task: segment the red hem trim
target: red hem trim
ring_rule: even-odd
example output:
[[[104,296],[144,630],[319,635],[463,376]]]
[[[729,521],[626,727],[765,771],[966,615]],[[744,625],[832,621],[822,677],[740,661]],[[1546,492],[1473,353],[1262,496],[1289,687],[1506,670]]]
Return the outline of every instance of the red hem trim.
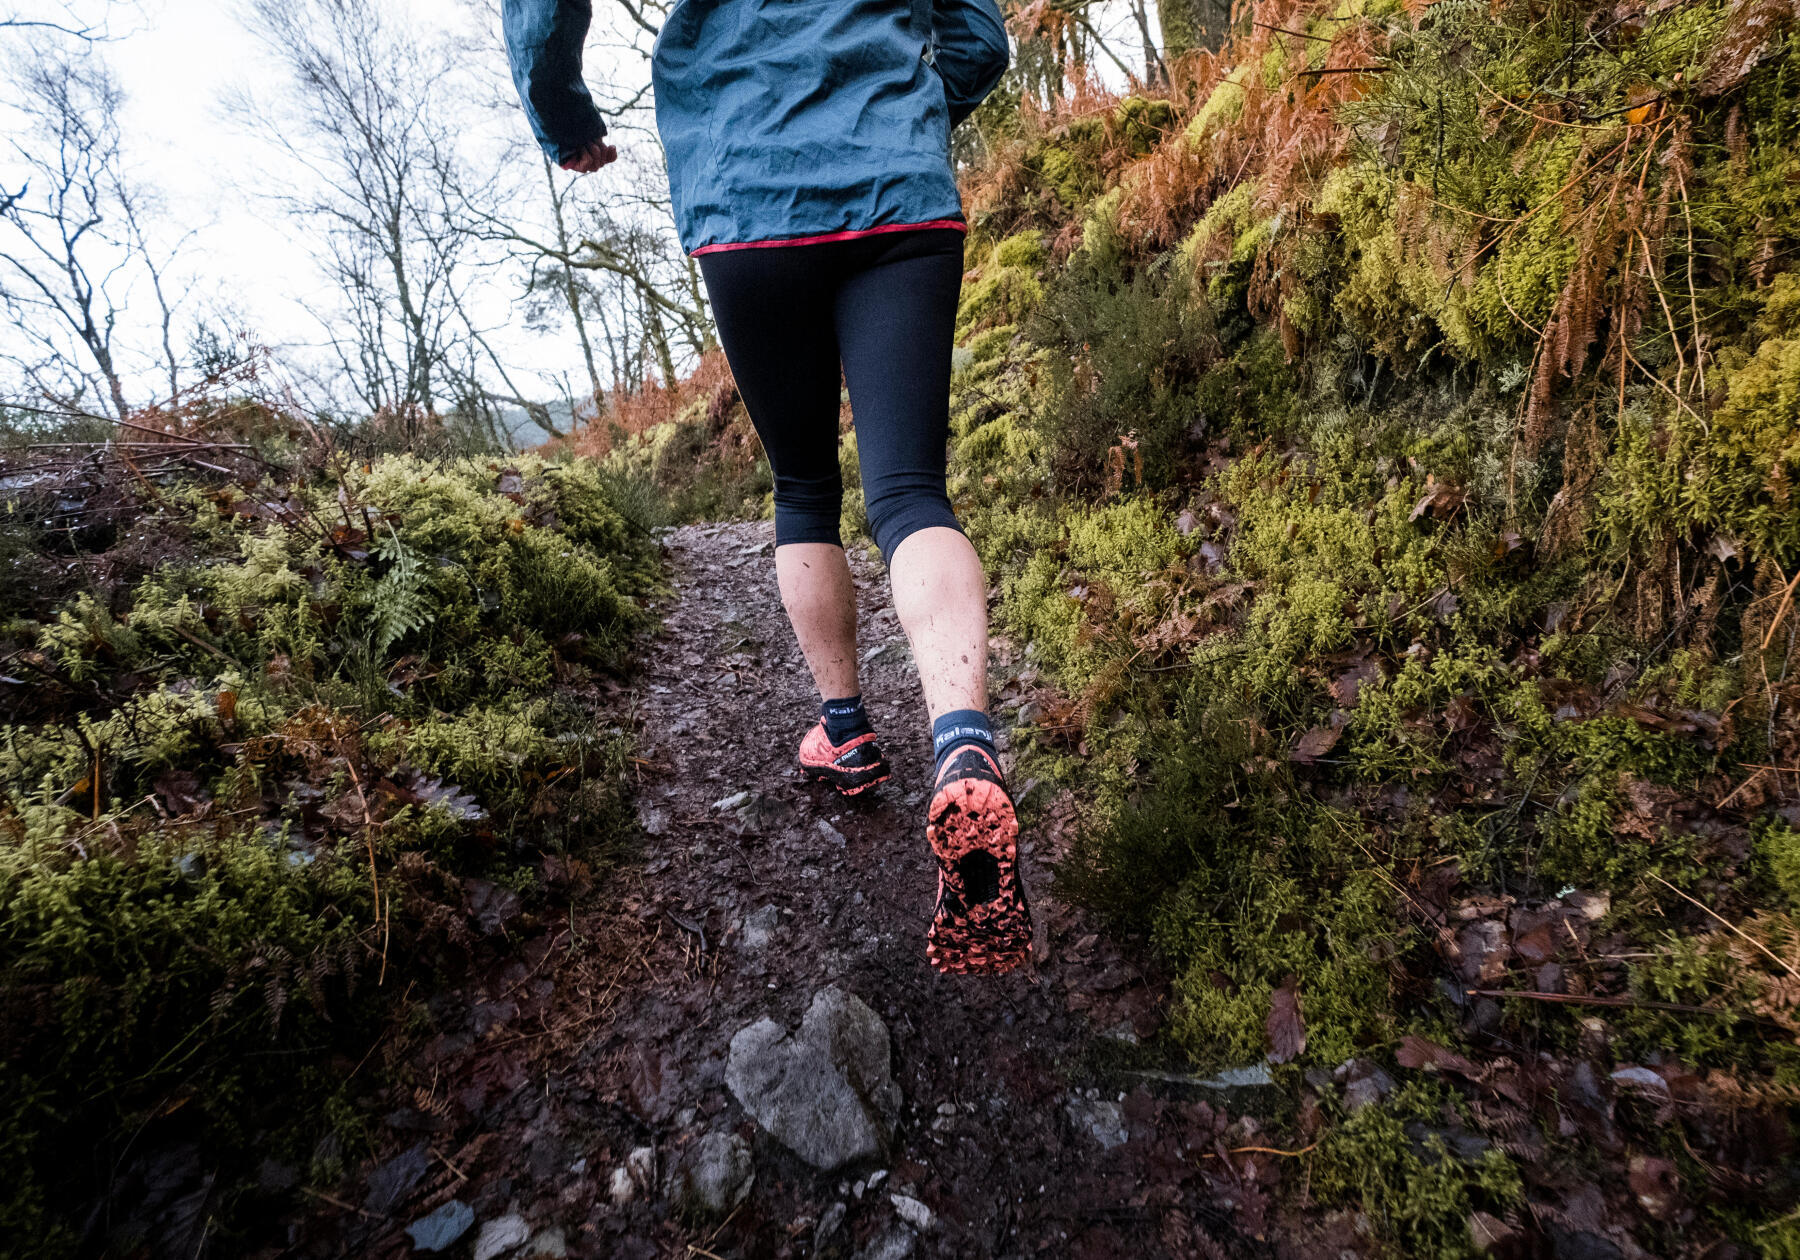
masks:
[[[967,224],[959,219],[941,219],[918,223],[882,225],[866,229],[850,230],[792,238],[775,239],[749,242],[712,244],[697,248],[690,255],[696,257],[709,253],[736,250],[796,246],[841,241],[900,231],[932,229],[951,229],[967,234]]]

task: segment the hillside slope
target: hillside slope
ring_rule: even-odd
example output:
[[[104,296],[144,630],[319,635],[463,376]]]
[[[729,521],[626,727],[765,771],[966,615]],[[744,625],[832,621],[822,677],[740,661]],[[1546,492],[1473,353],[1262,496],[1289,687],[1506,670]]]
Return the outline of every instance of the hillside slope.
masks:
[[[1800,544],[1800,279],[1790,270],[1800,229],[1792,11],[1783,3],[1270,3],[1215,57],[1191,57],[1168,93],[1115,99],[1089,93],[1058,113],[997,98],[978,117],[989,156],[967,181],[972,230],[954,394],[956,497],[1004,592],[1003,624],[1043,690],[1016,714],[1028,774],[1075,790],[1083,825],[1063,886],[1153,942],[1176,971],[1165,1050],[1207,1066],[1271,1058],[1288,1093],[1295,1159],[1268,1155],[1252,1174],[1322,1208],[1358,1206],[1394,1254],[1800,1254],[1792,1123],[1800,1089],[1800,695],[1794,677]]]

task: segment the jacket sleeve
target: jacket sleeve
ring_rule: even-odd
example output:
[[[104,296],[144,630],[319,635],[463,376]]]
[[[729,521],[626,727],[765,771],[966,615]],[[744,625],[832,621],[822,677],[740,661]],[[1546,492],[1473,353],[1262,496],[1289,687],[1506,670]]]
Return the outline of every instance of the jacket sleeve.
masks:
[[[581,76],[582,47],[592,16],[591,0],[502,0],[502,25],[513,80],[535,138],[552,161],[561,162],[607,132]]]
[[[933,24],[934,64],[943,79],[953,127],[968,117],[999,81],[1009,64],[1009,47],[1003,19],[994,0],[933,0]]]

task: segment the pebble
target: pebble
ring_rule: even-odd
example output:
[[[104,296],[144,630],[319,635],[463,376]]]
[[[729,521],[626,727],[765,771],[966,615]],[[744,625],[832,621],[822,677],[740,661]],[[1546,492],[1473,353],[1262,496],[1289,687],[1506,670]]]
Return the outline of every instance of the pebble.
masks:
[[[914,1254],[918,1235],[904,1225],[896,1225],[890,1231],[874,1240],[855,1254],[855,1260],[906,1260]]]
[[[509,1214],[484,1223],[474,1246],[473,1260],[493,1260],[524,1244],[530,1237],[530,1229],[526,1221],[518,1214]]]
[[[541,1230],[533,1236],[527,1246],[525,1254],[532,1257],[546,1257],[550,1260],[562,1260],[567,1254],[567,1245],[566,1236],[562,1228],[553,1226]]]
[[[747,1197],[754,1181],[754,1165],[748,1144],[734,1133],[718,1131],[706,1134],[684,1150],[669,1172],[668,1196],[685,1212],[711,1217],[723,1216]]]
[[[1103,1148],[1109,1150],[1122,1145],[1128,1140],[1129,1134],[1124,1122],[1123,1110],[1119,1103],[1077,1097],[1069,1099],[1065,1109],[1077,1132],[1088,1136]]]
[[[813,1249],[816,1254],[833,1238],[842,1226],[848,1211],[847,1205],[840,1200],[831,1204],[821,1215],[813,1236]]]
[[[415,1250],[423,1252],[440,1252],[453,1246],[474,1223],[475,1215],[473,1208],[459,1200],[453,1199],[409,1225],[405,1231],[412,1241]]]
[[[744,918],[741,940],[744,947],[750,950],[762,950],[772,942],[781,925],[781,912],[778,906],[771,904],[762,907]]]
[[[901,1219],[918,1231],[923,1232],[931,1229],[935,1221],[934,1215],[929,1207],[918,1199],[902,1194],[894,1194],[889,1197]]]

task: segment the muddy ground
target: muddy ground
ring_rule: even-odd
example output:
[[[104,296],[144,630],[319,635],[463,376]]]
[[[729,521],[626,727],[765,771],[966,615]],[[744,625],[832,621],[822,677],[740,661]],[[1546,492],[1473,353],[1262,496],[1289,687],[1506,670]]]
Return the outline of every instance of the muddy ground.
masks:
[[[1239,1152],[1258,1132],[1228,1094],[1142,1071],[1165,988],[1128,949],[1111,943],[1051,893],[1051,868],[1068,841],[1069,803],[1044,784],[1018,784],[1028,803],[1023,858],[1038,923],[1038,965],[1001,978],[939,976],[922,953],[936,881],[921,822],[929,770],[928,725],[905,643],[873,555],[855,548],[865,695],[895,768],[895,781],[852,803],[799,779],[792,755],[817,706],[775,590],[769,524],[683,526],[665,537],[675,595],[658,609],[664,630],[647,646],[630,703],[639,733],[637,812],[645,833],[640,853],[544,922],[506,925],[494,961],[476,984],[433,999],[435,1034],[415,1060],[429,1086],[383,1118],[381,1152],[285,1222],[263,1255],[418,1255],[405,1229],[429,1214],[470,1223],[443,1255],[470,1256],[482,1238],[527,1240],[498,1254],[603,1257],[1082,1257],[1272,1253],[1259,1174],[1273,1155]],[[885,1156],[827,1174],[808,1167],[750,1120],[723,1081],[731,1036],[765,1015],[793,1028],[817,990],[834,983],[860,998],[886,1022],[903,1107]],[[682,1217],[663,1183],[691,1145],[713,1131],[741,1135],[755,1157],[750,1194],[723,1219]],[[614,1188],[615,1171],[639,1148],[654,1148],[655,1171]],[[1007,711],[1010,647],[997,643],[995,689]]]

